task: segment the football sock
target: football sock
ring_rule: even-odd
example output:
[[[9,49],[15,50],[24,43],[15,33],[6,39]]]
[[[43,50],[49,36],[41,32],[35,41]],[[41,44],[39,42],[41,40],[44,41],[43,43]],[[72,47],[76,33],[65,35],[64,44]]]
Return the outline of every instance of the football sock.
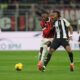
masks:
[[[47,45],[44,45],[42,54],[41,59],[41,60],[43,63],[48,52]]]
[[[70,58],[70,62],[73,63],[73,53],[72,52],[68,52],[69,58]]]
[[[41,55],[42,55],[39,51],[38,60],[41,60]]]
[[[42,53],[43,51],[43,47],[41,47],[39,52],[38,59],[41,60]]]
[[[44,66],[48,66],[46,65],[48,64],[50,60],[52,55],[49,53],[48,53],[47,57],[44,62]]]

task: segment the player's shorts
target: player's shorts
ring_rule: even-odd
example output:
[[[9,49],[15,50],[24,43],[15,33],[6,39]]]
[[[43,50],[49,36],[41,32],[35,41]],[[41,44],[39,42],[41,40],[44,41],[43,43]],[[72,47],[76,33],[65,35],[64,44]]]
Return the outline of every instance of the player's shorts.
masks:
[[[46,43],[50,41],[51,43],[53,40],[53,38],[44,38],[41,40],[41,44],[40,47],[44,47],[42,46],[46,45]]]
[[[59,46],[63,46],[65,48],[67,46],[69,46],[69,42],[68,39],[60,38],[55,38],[52,43],[50,47],[51,48],[55,49],[56,50]]]

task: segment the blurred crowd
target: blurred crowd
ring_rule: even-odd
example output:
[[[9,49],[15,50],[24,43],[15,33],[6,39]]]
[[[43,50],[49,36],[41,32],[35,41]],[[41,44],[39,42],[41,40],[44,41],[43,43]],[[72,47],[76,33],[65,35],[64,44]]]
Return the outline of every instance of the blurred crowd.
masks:
[[[76,31],[80,29],[80,14],[79,16],[80,12],[80,0],[0,0],[0,20],[2,20],[2,23],[4,20],[4,23],[1,24],[3,32],[4,31],[40,31],[41,29],[39,23],[40,18],[42,13],[45,11],[49,12],[49,11],[53,9],[53,10],[55,9],[60,10],[62,16],[68,19],[71,23],[73,27],[74,31]],[[9,27],[10,25],[12,27]],[[10,18],[10,22],[9,20]],[[5,24],[5,28],[4,26]],[[6,27],[7,25],[8,27]]]
[[[48,4],[70,4],[74,3],[75,4],[79,4],[80,2],[80,0],[0,0],[0,3],[12,3],[16,1],[20,3],[35,3]]]

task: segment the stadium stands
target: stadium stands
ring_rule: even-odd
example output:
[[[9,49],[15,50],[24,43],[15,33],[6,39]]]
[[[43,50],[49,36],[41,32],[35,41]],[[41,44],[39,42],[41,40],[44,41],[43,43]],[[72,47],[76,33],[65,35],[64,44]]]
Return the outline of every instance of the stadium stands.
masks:
[[[55,9],[60,10],[62,16],[68,19],[71,23],[75,32],[77,30],[79,29],[79,23],[78,23],[80,19],[80,4],[79,6],[80,0],[13,0],[15,1],[11,0],[0,0],[0,19],[3,23],[1,25],[2,31],[40,31],[41,29],[39,23],[40,17],[42,12],[45,11],[49,12],[50,11],[53,9],[53,10]]]

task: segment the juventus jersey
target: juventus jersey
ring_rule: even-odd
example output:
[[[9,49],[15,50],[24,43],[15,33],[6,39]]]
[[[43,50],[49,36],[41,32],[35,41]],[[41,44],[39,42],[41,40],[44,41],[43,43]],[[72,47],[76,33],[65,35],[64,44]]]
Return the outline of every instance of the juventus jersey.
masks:
[[[58,38],[68,38],[68,28],[70,25],[70,24],[66,19],[62,18],[58,19],[57,21],[55,21],[54,25],[56,30],[54,31],[56,32],[55,37]]]

